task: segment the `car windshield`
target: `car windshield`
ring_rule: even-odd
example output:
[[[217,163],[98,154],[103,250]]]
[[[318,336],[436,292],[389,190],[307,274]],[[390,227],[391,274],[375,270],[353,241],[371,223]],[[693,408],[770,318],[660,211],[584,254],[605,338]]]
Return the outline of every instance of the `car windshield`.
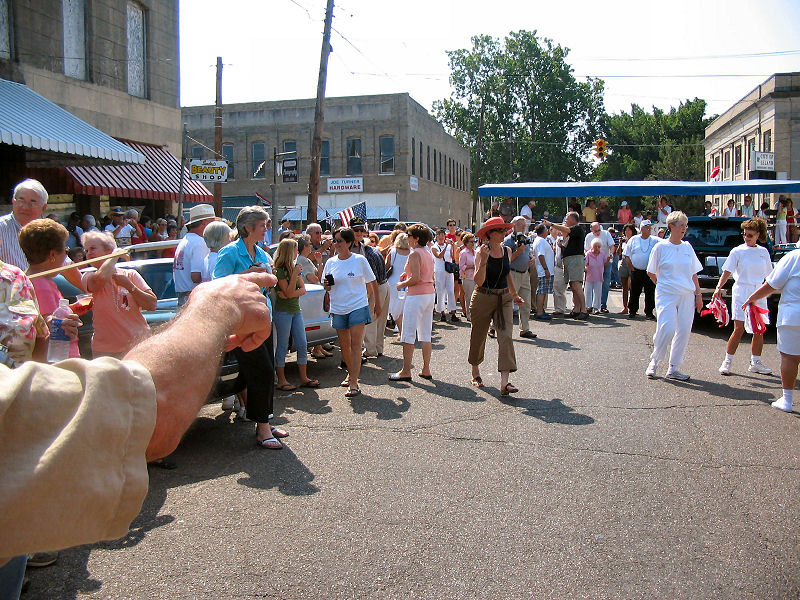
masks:
[[[726,248],[734,247],[742,243],[743,239],[741,233],[740,223],[722,223],[710,225],[703,224],[694,226],[691,224],[685,236],[685,240],[696,246],[704,246]]]
[[[173,276],[173,270],[172,260],[168,262],[140,265],[135,269],[142,277],[156,295],[158,300],[171,299],[178,297],[174,289]]]

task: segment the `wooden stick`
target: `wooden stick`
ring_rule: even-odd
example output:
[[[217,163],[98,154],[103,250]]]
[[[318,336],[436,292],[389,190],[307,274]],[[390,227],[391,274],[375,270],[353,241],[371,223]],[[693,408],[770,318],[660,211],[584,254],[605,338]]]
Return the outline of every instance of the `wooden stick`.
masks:
[[[30,275],[27,278],[32,279],[57,273],[84,266],[111,258],[116,258],[129,254],[129,247],[124,248],[119,248],[109,254],[90,259],[85,260],[77,263],[73,263],[56,268]]]

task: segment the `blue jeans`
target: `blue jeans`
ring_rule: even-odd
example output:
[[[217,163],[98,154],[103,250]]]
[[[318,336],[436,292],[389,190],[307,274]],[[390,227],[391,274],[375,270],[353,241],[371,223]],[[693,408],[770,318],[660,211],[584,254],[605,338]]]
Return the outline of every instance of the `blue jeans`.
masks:
[[[295,313],[290,313],[278,311],[273,311],[273,323],[275,330],[276,345],[275,356],[275,367],[285,367],[285,358],[288,351],[288,347],[290,334],[297,349],[297,364],[302,365],[307,364],[308,359],[307,342],[303,317],[301,312]]]
[[[13,558],[0,568],[0,600],[17,600],[19,599],[27,562],[27,555],[22,555]]]
[[[618,266],[619,262],[618,258],[615,254],[611,261],[611,283],[617,285],[621,285],[619,274]]]
[[[610,264],[605,265],[603,277],[601,299],[601,308],[606,309],[607,307],[607,301],[610,287],[611,277],[611,262]]]

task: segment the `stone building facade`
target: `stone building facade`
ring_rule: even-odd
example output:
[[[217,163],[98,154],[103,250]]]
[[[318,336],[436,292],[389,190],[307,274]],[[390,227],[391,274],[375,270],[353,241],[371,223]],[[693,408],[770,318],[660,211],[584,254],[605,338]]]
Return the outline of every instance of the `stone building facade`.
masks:
[[[469,151],[463,147],[407,93],[326,98],[318,207],[331,212],[366,200],[371,220],[379,220],[378,215],[439,225],[451,217],[466,227],[471,215]],[[275,194],[280,218],[289,211],[293,220],[305,220],[315,104],[315,99],[225,104],[223,115],[223,156],[232,166],[232,178],[223,186],[223,198],[261,195],[268,198]],[[212,158],[213,140],[214,106],[183,107],[182,117],[190,136],[201,143],[189,143],[189,153],[195,158]],[[297,159],[297,182],[283,182],[286,174],[277,176],[277,184],[273,190],[273,151],[280,154],[278,161]],[[357,191],[334,191],[341,179],[356,180]]]
[[[750,179],[750,172],[756,170],[756,165],[751,162],[753,152],[774,153],[774,171],[777,178],[800,179],[800,84],[800,72],[774,74],[714,120],[706,129],[704,142],[706,167],[706,180],[710,180],[714,167],[720,167],[719,180],[741,180]],[[734,198],[737,208],[741,208],[743,195],[712,195],[707,197],[721,212],[729,199]],[[773,207],[778,195],[758,194],[753,203],[758,206],[765,201]],[[793,198],[796,204],[799,199]]]

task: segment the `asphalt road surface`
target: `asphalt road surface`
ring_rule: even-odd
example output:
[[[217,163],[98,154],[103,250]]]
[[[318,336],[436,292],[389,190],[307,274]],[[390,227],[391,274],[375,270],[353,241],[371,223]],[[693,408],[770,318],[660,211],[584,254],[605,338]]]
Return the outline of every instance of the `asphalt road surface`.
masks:
[[[207,405],[173,457],[179,466],[173,471],[151,469],[151,490],[128,535],[120,540],[63,551],[56,566],[30,571],[31,588],[24,598],[60,599],[395,598],[643,598],[797,598],[800,594],[800,547],[797,516],[800,511],[799,414],[786,414],[768,406],[781,390],[779,378],[746,373],[749,346],[740,347],[731,377],[718,375],[727,333],[710,324],[694,328],[684,369],[693,376],[687,383],[644,378],[656,323],[610,315],[583,322],[559,320],[532,326],[539,339],[515,341],[519,370],[510,379],[522,390],[512,398],[499,397],[495,341],[489,340],[483,371],[485,389],[472,388],[466,359],[470,325],[434,325],[433,380],[389,385],[386,375],[400,368],[401,346],[387,342],[385,356],[365,363],[361,396],[346,400],[336,357],[309,364],[309,374],[322,380],[322,389],[277,393],[276,422],[291,431],[283,452],[255,448],[252,423],[244,423],[221,411],[219,403]],[[777,370],[779,360],[772,331],[764,351],[764,363]],[[620,307],[619,292],[612,292],[611,308]]]

